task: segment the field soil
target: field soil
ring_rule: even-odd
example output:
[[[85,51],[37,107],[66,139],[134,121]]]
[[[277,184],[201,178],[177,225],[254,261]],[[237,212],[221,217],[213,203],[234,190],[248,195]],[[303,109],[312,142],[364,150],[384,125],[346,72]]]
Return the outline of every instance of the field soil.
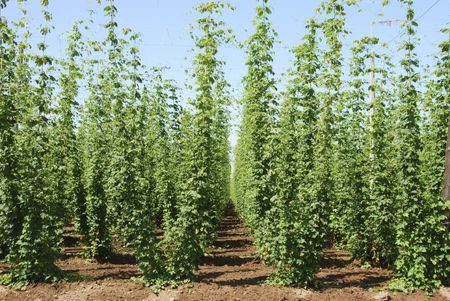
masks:
[[[65,238],[65,255],[57,264],[64,270],[86,276],[86,280],[56,284],[34,284],[22,290],[14,290],[0,285],[0,301],[7,301],[75,301],[90,300],[94,301],[119,300],[140,300],[144,301],[159,300],[173,301],[178,300],[194,301],[201,300],[213,301],[217,300],[284,301],[292,300],[349,301],[357,300],[440,301],[446,300],[440,294],[430,297],[419,291],[411,294],[389,292],[386,287],[391,277],[391,271],[377,268],[364,269],[353,263],[346,252],[334,249],[327,249],[317,276],[322,284],[320,289],[303,289],[264,285],[263,283],[272,270],[255,258],[255,250],[251,237],[230,206],[217,234],[217,240],[202,260],[195,282],[175,288],[168,288],[156,294],[141,283],[133,281],[132,277],[140,276],[134,258],[129,250],[119,249],[119,253],[107,262],[88,262],[76,255],[81,251],[79,244],[79,237],[69,231]],[[8,269],[4,263],[0,263],[0,272],[5,273]]]

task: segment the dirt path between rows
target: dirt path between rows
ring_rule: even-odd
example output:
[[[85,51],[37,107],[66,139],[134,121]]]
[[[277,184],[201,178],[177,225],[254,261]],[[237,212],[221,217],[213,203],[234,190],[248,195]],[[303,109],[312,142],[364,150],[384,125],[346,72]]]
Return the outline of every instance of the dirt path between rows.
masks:
[[[58,263],[61,268],[88,277],[93,280],[54,285],[48,284],[39,284],[31,286],[22,292],[0,286],[0,301],[48,301],[52,300],[67,301],[145,300],[188,301],[244,300],[255,301],[297,300],[340,301],[373,300],[380,292],[384,292],[391,277],[391,272],[383,269],[364,269],[353,263],[346,252],[334,249],[327,249],[317,277],[322,283],[323,288],[319,290],[307,290],[289,287],[270,286],[262,284],[272,270],[255,258],[255,248],[252,244],[252,239],[230,205],[218,230],[216,241],[203,259],[197,273],[195,282],[176,288],[168,288],[156,295],[151,290],[140,283],[132,282],[130,278],[139,275],[134,258],[129,252],[122,250],[120,255],[105,263],[89,263],[75,255],[80,249],[76,235],[69,235],[66,239],[65,258]],[[445,299],[438,294],[430,298],[419,292],[409,294],[389,292],[390,299],[396,301],[444,301]],[[0,271],[6,271],[5,263],[0,263]]]

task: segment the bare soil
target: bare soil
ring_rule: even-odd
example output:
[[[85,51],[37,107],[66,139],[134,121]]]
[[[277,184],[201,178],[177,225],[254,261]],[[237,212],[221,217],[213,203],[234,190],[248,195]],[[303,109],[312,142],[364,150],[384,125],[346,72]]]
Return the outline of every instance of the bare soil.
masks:
[[[64,270],[87,277],[85,281],[56,284],[37,284],[29,286],[23,290],[15,290],[0,286],[0,300],[11,301],[74,301],[89,300],[93,301],[120,300],[140,300],[144,301],[159,300],[184,300],[189,301],[206,300],[210,301],[227,300],[271,301],[306,300],[317,301],[333,300],[340,301],[373,300],[381,292],[388,292],[391,300],[398,301],[416,300],[439,301],[447,300],[438,294],[428,298],[422,291],[410,294],[390,292],[385,288],[391,277],[391,271],[378,268],[365,269],[353,263],[346,251],[327,249],[317,277],[322,283],[321,289],[307,290],[290,287],[271,286],[262,284],[272,270],[255,258],[255,250],[251,237],[230,206],[218,231],[216,241],[202,261],[194,282],[177,288],[167,288],[157,295],[141,283],[132,281],[131,277],[140,276],[134,258],[129,250],[119,249],[120,253],[107,262],[89,262],[79,257],[80,248],[78,236],[70,232],[65,236],[64,258],[57,263]],[[8,269],[4,263],[0,263],[0,272],[4,272]]]

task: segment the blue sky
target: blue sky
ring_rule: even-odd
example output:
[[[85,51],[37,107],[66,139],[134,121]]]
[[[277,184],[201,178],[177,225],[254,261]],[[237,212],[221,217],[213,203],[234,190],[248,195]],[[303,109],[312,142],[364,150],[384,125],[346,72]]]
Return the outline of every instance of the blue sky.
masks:
[[[185,69],[190,66],[190,50],[193,45],[189,35],[189,25],[195,21],[196,15],[192,8],[200,1],[174,0],[116,0],[119,24],[124,27],[129,27],[142,33],[141,53],[144,64],[151,66],[167,66],[171,68],[166,71],[166,76],[175,79],[181,87],[186,81]],[[304,25],[306,20],[313,16],[320,0],[270,0],[273,13],[271,19],[276,30],[279,34],[280,43],[275,47],[274,68],[278,77],[289,67],[291,57],[288,48],[299,43],[301,37],[305,32]],[[418,35],[420,39],[420,45],[417,50],[422,64],[429,64],[433,62],[432,57],[437,51],[437,44],[446,37],[438,31],[450,22],[450,0],[416,0],[414,6],[419,24]],[[86,17],[88,9],[98,10],[96,21],[103,23],[102,12],[94,0],[50,0],[49,9],[53,15],[54,30],[47,40],[52,54],[62,54],[65,46],[64,36],[75,21]],[[348,29],[352,32],[344,42],[345,48],[349,48],[353,40],[369,34],[372,20],[395,19],[404,19],[404,11],[396,0],[391,0],[391,4],[384,7],[380,5],[381,0],[362,0],[358,8],[348,9]],[[236,7],[235,11],[224,15],[225,21],[234,31],[239,41],[244,41],[253,31],[251,22],[254,15],[255,0],[232,0],[231,3]],[[241,79],[245,73],[245,51],[236,47],[227,47],[222,50],[220,55],[226,62],[226,76],[235,91],[235,95],[239,95],[242,90]],[[383,41],[390,41],[390,45],[394,51],[401,39],[399,25],[391,26],[375,25],[372,32]],[[38,0],[28,0],[30,24],[32,28],[37,28],[42,19]],[[17,18],[19,14],[14,0],[10,0],[11,4],[1,14],[11,20]],[[101,31],[95,31],[94,36],[102,37]],[[234,143],[235,134],[231,139]]]

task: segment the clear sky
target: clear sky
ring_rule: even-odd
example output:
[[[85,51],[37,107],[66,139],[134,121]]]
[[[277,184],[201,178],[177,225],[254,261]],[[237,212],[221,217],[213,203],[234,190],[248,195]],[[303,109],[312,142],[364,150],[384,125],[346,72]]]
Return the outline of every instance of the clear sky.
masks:
[[[193,23],[197,17],[192,8],[200,1],[178,0],[115,0],[118,11],[118,19],[120,26],[132,28],[142,34],[141,56],[145,65],[152,66],[168,66],[166,76],[175,79],[182,87],[186,80],[185,69],[190,66],[190,50],[193,45],[189,35],[189,25]],[[305,32],[304,25],[306,20],[313,16],[320,0],[271,0],[270,3],[273,13],[271,18],[274,26],[279,35],[280,42],[275,48],[274,68],[278,77],[289,67],[291,57],[288,48],[299,43],[301,37]],[[438,51],[437,44],[446,37],[438,31],[450,22],[450,0],[416,0],[414,6],[419,25],[418,34],[421,43],[417,50],[422,64],[431,64],[433,55]],[[47,41],[53,54],[62,54],[65,46],[65,34],[71,27],[74,21],[87,17],[89,8],[98,11],[98,23],[104,22],[102,12],[94,0],[50,0],[49,10],[52,12],[55,29]],[[362,0],[358,8],[353,8],[347,11],[348,28],[352,33],[344,42],[344,47],[348,49],[354,40],[370,33],[372,20],[395,19],[403,19],[405,14],[397,0],[391,0],[388,6],[382,7],[379,0]],[[230,2],[236,7],[236,11],[224,14],[224,19],[233,30],[239,41],[243,41],[253,32],[252,21],[257,0],[232,0]],[[227,47],[219,54],[226,62],[226,76],[235,91],[235,95],[239,95],[242,90],[241,80],[246,71],[244,50],[236,47]],[[392,26],[374,25],[373,33],[391,46],[394,51],[401,39],[399,25]],[[28,0],[29,14],[31,27],[37,28],[42,19],[38,0]],[[9,19],[15,19],[19,14],[14,0],[10,0],[11,4],[1,14]],[[231,141],[235,140],[234,134]]]

